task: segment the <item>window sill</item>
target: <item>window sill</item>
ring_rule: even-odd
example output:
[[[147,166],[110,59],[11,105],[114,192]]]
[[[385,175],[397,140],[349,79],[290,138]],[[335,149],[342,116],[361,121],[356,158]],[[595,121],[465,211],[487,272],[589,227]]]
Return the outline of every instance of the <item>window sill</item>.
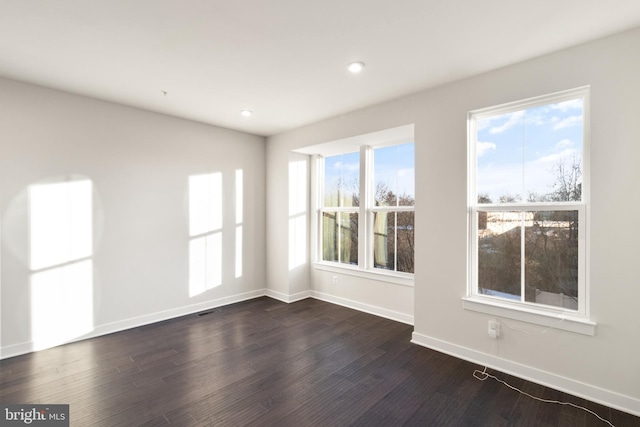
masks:
[[[354,267],[338,265],[332,263],[316,262],[313,265],[315,269],[337,273],[341,274],[354,276],[362,278],[413,287],[414,285],[414,280],[413,275],[406,274],[395,274],[384,271],[379,271],[365,270]]]
[[[557,313],[547,312],[526,307],[516,307],[499,301],[495,301],[474,297],[466,297],[462,299],[464,309],[516,320],[551,328],[568,331],[580,334],[591,336],[595,336],[596,323],[581,317],[568,315],[565,313]]]

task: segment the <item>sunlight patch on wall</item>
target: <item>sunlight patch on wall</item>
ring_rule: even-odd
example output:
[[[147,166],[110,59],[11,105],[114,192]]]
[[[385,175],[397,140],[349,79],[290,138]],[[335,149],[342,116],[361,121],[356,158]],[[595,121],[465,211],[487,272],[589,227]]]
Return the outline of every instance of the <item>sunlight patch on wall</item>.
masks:
[[[293,161],[289,163],[289,263],[289,270],[299,266],[305,264],[307,256],[307,168],[307,161],[304,160],[300,161]]]
[[[235,237],[236,244],[235,249],[235,278],[241,277],[243,273],[242,271],[243,267],[243,226],[236,226]]]
[[[191,238],[189,244],[189,296],[193,297],[222,284],[222,226],[223,222],[222,205],[222,173],[217,173],[189,176],[189,232]]]
[[[189,285],[190,297],[200,294],[222,284],[222,236],[220,231],[212,234],[192,239],[189,244],[190,264],[190,278]]]
[[[93,254],[93,189],[91,180],[77,180],[73,181],[31,185],[28,190],[29,204],[29,229],[31,281],[31,313],[32,339],[35,351],[66,342],[93,330],[93,263],[91,258]]]
[[[222,173],[213,173],[211,174],[198,175],[189,177],[189,228],[190,236],[194,236],[222,229]]]
[[[90,332],[93,328],[93,289],[92,285],[93,269],[93,264],[91,260],[86,260],[32,274],[31,281],[32,339],[35,351],[57,345]]]
[[[37,184],[29,187],[30,230],[30,261],[32,271],[65,263],[70,261],[92,256],[92,189],[91,181],[81,181],[46,184]]]
[[[236,204],[235,215],[236,224],[235,241],[235,278],[241,277],[243,273],[243,197],[243,170],[239,169],[235,171],[235,200]]]
[[[306,216],[298,216],[289,219],[289,270],[304,264],[306,261],[306,241],[307,237]]]
[[[235,171],[235,192],[236,210],[235,208],[236,225],[242,224],[243,220],[243,170],[240,169]]]

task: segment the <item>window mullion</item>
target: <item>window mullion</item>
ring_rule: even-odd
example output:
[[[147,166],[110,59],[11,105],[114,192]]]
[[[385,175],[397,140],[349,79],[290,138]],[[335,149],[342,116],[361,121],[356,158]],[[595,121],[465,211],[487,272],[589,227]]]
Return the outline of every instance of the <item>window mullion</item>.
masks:
[[[337,253],[337,257],[338,263],[342,263],[342,237],[341,212],[336,212],[336,225],[337,233],[336,231]]]
[[[397,266],[398,258],[398,212],[396,211],[393,213],[394,217],[394,271],[398,271],[398,264]]]
[[[526,302],[526,282],[525,284],[526,276],[526,261],[525,257],[526,253],[526,232],[525,215],[524,211],[520,211],[520,215],[521,239],[521,262],[521,278],[520,282],[521,286],[521,302]]]
[[[360,149],[360,202],[358,220],[358,267],[361,269],[368,269],[371,265],[369,248],[371,240],[369,236],[372,230],[371,221],[369,217],[369,213],[372,200],[372,150],[369,146],[362,146]]]
[[[374,212],[410,212],[415,211],[415,207],[413,206],[372,206],[367,210]]]

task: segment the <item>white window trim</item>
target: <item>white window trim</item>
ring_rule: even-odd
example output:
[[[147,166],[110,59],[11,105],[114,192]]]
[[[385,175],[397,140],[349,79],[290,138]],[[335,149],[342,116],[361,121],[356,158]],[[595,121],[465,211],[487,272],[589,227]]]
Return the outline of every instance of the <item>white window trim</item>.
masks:
[[[468,251],[467,295],[462,299],[464,309],[539,325],[546,327],[594,336],[596,324],[590,317],[589,255],[590,225],[589,205],[590,171],[589,90],[587,86],[574,89],[497,106],[472,111],[468,113]],[[578,202],[552,203],[526,203],[484,204],[479,207],[477,203],[476,176],[476,121],[482,118],[564,101],[583,97],[583,107],[582,200]],[[509,209],[530,211],[543,210],[578,210],[579,220],[579,252],[583,254],[579,260],[579,268],[581,275],[578,286],[579,306],[577,311],[517,301],[511,301],[478,293],[477,284],[477,211],[504,211]]]
[[[373,149],[413,142],[413,124],[368,135],[362,135],[349,140],[358,146],[351,145],[353,149],[336,150],[336,144],[341,141],[326,144],[330,149],[326,152],[327,156],[343,153],[352,153],[359,150],[362,164],[367,166],[360,168],[360,187],[365,189],[365,194],[360,195],[360,207],[323,207],[322,198],[324,194],[324,179],[322,166],[324,150],[320,149],[312,154],[311,168],[312,178],[311,205],[313,225],[311,243],[311,252],[314,269],[327,271],[407,286],[414,286],[414,274],[387,270],[373,267],[373,241],[369,233],[373,231],[372,219],[374,211],[415,211],[415,207],[381,207],[371,208],[371,190],[373,186]],[[323,210],[339,212],[358,212],[360,225],[364,217],[366,232],[358,235],[358,266],[322,260],[322,214]],[[390,134],[394,136],[381,142],[379,138]],[[375,145],[364,145],[365,140],[373,140]],[[309,153],[315,147],[308,147],[300,152]]]
[[[506,300],[485,296],[481,298],[474,296],[469,296],[462,299],[464,309],[468,310],[505,318],[512,319],[545,327],[563,330],[591,336],[595,335],[596,324],[595,322],[581,316],[573,316],[565,312],[559,311],[554,312],[549,310],[542,311],[532,307],[511,304]]]
[[[365,279],[372,280],[381,281],[394,284],[413,287],[414,285],[414,279],[413,274],[398,272],[392,272],[387,270],[377,269],[373,270],[373,269],[366,270],[356,266],[352,266],[347,264],[341,265],[335,262],[317,261],[312,264],[316,270],[326,271],[353,276]]]

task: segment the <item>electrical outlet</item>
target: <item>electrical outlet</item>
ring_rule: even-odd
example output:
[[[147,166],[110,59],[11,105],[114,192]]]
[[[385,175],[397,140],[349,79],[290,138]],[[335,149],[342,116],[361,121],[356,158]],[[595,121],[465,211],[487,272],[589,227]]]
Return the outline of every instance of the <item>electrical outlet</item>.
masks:
[[[337,275],[333,275],[332,280],[333,285],[336,285],[338,282],[338,277]]]
[[[493,339],[497,339],[500,335],[500,325],[498,321],[496,320],[489,320],[488,323],[488,333],[490,338]]]

